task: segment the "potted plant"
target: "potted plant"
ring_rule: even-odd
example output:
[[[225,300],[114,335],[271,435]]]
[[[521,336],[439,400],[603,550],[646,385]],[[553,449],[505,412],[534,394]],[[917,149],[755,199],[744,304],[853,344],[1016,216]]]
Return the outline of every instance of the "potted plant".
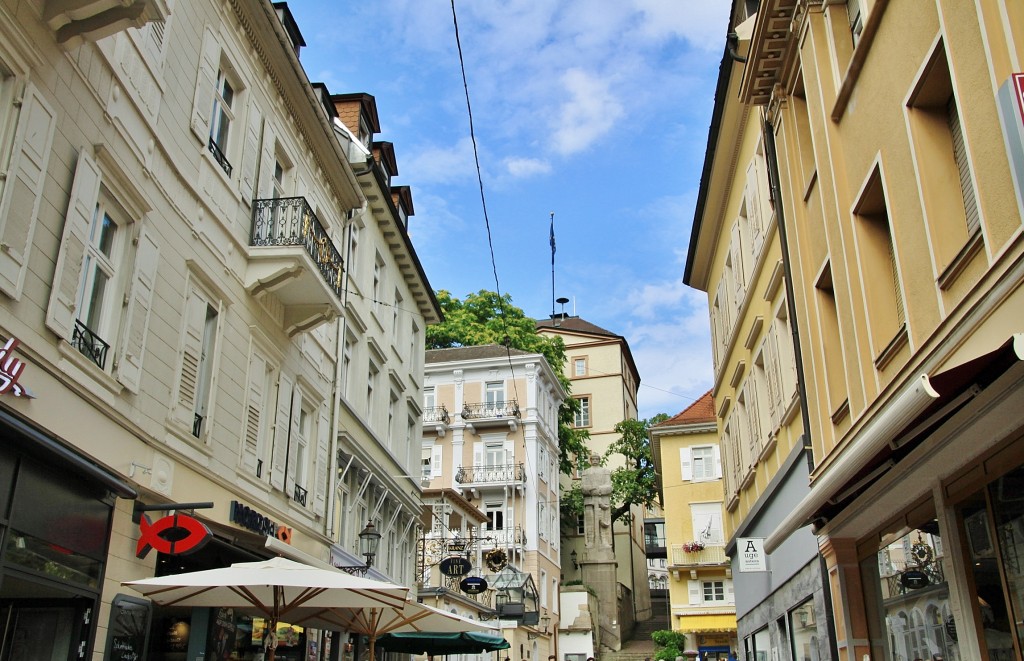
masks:
[[[705,546],[703,542],[699,541],[691,541],[693,542],[683,543],[683,550],[688,553],[696,553],[704,550]]]

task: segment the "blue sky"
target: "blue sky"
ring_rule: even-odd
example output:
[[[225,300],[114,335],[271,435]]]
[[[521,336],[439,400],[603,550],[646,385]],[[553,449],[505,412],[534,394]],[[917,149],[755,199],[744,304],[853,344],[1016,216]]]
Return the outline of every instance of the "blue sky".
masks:
[[[710,388],[712,376],[706,296],[681,283],[730,4],[723,0],[455,0],[499,288],[530,316],[546,317],[552,310],[551,257],[548,239],[550,212],[554,212],[556,243],[555,296],[570,298],[565,310],[627,338],[641,375],[640,416],[679,412]],[[288,3],[307,43],[300,56],[310,81],[325,83],[332,93],[366,92],[375,96],[382,129],[376,138],[394,143],[400,173],[393,183],[411,186],[415,210],[409,229],[431,285],[459,296],[482,289],[496,289],[473,153],[450,0],[379,0],[359,3],[295,0]]]

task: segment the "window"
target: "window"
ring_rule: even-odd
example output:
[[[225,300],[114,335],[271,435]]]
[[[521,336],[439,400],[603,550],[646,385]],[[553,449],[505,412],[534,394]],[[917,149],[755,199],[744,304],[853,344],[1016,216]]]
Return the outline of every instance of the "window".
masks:
[[[710,503],[690,503],[692,529],[694,541],[700,541],[707,545],[721,545],[724,541],[722,529],[722,505],[719,501]]]
[[[209,150],[228,176],[232,174],[232,167],[227,157],[231,125],[234,120],[235,87],[222,66],[217,74],[210,123]]]
[[[426,387],[423,389],[424,399],[424,408],[428,410],[435,408],[436,404],[435,390],[432,386],[430,387]]]
[[[505,529],[505,508],[504,503],[497,501],[495,502],[487,502],[485,505],[485,513],[487,520],[483,527],[487,531],[500,531]]]
[[[347,266],[347,272],[349,276],[355,278],[358,276],[357,265],[359,263],[358,259],[360,234],[360,226],[354,222],[350,225],[349,232],[348,258],[346,262]]]
[[[488,467],[498,467],[506,464],[506,450],[504,442],[489,442],[484,444],[484,465]]]
[[[108,374],[116,373],[118,380],[133,392],[138,391],[159,252],[150,232],[136,220],[149,210],[139,193],[117,168],[106,169],[107,158],[97,162],[87,150],[79,153],[45,323],[53,331],[70,342],[89,362]],[[108,352],[113,346],[118,352],[116,371]],[[129,266],[134,257],[134,272]]]
[[[378,389],[379,369],[371,359],[369,366],[367,379],[366,398],[366,411],[367,421],[372,425],[374,414],[374,404],[375,394]]]
[[[219,304],[193,281],[188,287],[183,313],[178,380],[174,401],[173,418],[180,426],[188,430],[191,436],[208,442],[210,425],[208,419],[212,411],[212,394],[214,390],[214,366],[218,332]]]
[[[587,372],[587,358],[575,358],[574,361],[574,376],[586,376]]]
[[[485,383],[485,402],[487,409],[491,410],[499,408],[503,405],[505,398],[505,385],[503,381],[496,381]]]
[[[583,514],[578,514],[576,522],[576,535],[585,535],[585,519]]]
[[[579,397],[575,399],[579,402],[579,409],[575,414],[574,426],[578,427],[589,427],[591,423],[590,420],[590,397]]]
[[[309,450],[310,440],[313,436],[314,414],[307,403],[303,401],[299,411],[299,417],[296,436],[294,440],[294,500],[303,506],[307,505]]]
[[[74,346],[102,369],[105,368],[108,344],[103,338],[112,336],[119,304],[113,291],[121,267],[122,239],[127,230],[120,229],[124,224],[124,214],[116,212],[108,194],[101,193],[101,199],[96,205],[90,225],[82,270],[82,276],[77,303],[78,317],[72,341]]]
[[[837,422],[846,400],[846,386],[845,361],[843,356],[838,313],[830,264],[826,263],[815,286],[815,290],[821,339],[822,357],[825,367],[830,409],[832,413],[833,422]]]
[[[905,320],[904,301],[894,240],[880,168],[876,165],[869,176],[853,209],[855,215],[860,261],[861,275],[865,289],[871,293],[871,302],[868,316],[873,354],[877,365],[886,358],[886,351],[897,336],[904,328]]]
[[[848,14],[852,39],[854,46],[858,43],[863,30],[864,20],[863,0],[848,0],[847,5]]]
[[[213,360],[217,328],[218,311],[206,302],[201,300],[189,306],[190,317],[196,315],[202,317],[202,331],[200,349],[198,356],[198,364],[192,365],[194,354],[188,354],[184,357],[183,370],[183,379],[187,378],[191,379],[193,369],[195,373],[194,390],[194,419],[192,431],[193,436],[201,439],[204,429],[204,423],[208,416],[212,384]],[[189,319],[193,323],[199,319]]]
[[[378,311],[383,294],[383,277],[384,261],[378,253],[374,263],[372,293],[373,298],[372,305],[374,310]]]
[[[385,443],[389,449],[393,449],[395,431],[394,427],[399,399],[398,395],[395,391],[391,391],[389,396],[387,414],[387,431]]]
[[[723,581],[704,581],[702,584],[703,594],[703,598],[705,602],[725,602],[725,589]]]
[[[342,357],[342,396],[348,398],[350,394],[350,389],[352,382],[352,378],[351,374],[352,370],[357,341],[355,337],[346,332]]]
[[[680,448],[680,464],[682,481],[702,481],[718,479],[722,476],[720,453],[718,446],[697,446]]]

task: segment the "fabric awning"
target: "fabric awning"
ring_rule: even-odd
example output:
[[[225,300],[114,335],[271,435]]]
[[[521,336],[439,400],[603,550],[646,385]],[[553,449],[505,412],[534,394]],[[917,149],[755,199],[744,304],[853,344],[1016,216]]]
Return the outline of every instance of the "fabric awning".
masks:
[[[499,635],[476,632],[446,633],[429,632],[410,632],[406,633],[390,633],[377,638],[377,646],[391,652],[415,654],[441,655],[454,654],[475,654],[511,648],[509,642]]]
[[[798,529],[815,521],[832,517],[914,449],[932,432],[982,390],[1013,366],[1024,359],[1024,333],[1013,335],[997,349],[934,375],[921,374],[913,379],[849,441],[839,457],[812,482],[810,492],[765,539],[765,552],[772,553]]]

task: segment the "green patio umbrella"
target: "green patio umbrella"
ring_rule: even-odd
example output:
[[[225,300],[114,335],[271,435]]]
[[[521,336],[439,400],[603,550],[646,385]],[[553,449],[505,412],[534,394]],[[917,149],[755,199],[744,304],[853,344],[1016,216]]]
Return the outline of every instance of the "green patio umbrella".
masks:
[[[378,638],[377,645],[389,652],[436,655],[459,654],[473,654],[511,648],[509,642],[499,635],[471,631],[467,632],[441,633],[437,632],[419,632],[389,633]]]

